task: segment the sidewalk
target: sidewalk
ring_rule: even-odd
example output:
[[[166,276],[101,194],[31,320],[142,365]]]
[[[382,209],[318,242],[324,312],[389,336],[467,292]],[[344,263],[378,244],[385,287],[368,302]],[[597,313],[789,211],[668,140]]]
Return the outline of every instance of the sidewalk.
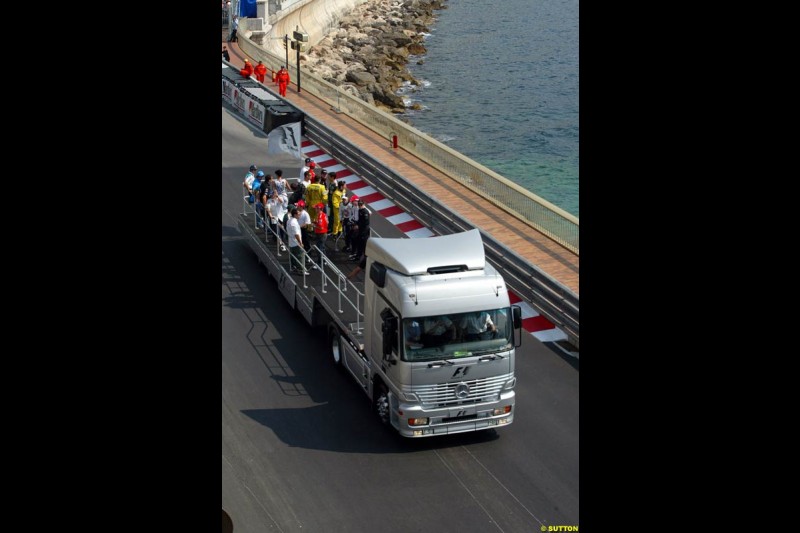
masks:
[[[222,46],[227,46],[230,57],[230,63],[234,65],[238,70],[244,67],[244,58],[248,59],[255,67],[258,61],[249,56],[239,49],[237,42],[229,43],[227,42],[228,34],[227,26],[222,29]],[[267,66],[266,81],[265,85],[274,86],[277,93],[277,83],[271,82],[273,71],[269,66]],[[290,81],[287,90],[294,86],[296,92],[296,82]]]
[[[227,42],[228,34],[227,28],[223,28],[222,37],[222,45],[227,46],[231,61],[229,62],[239,69],[243,68],[244,64],[244,59],[246,58],[255,65],[257,61],[254,62],[253,58],[247,55],[239,49],[237,42]],[[267,76],[271,78],[271,69],[268,68]]]

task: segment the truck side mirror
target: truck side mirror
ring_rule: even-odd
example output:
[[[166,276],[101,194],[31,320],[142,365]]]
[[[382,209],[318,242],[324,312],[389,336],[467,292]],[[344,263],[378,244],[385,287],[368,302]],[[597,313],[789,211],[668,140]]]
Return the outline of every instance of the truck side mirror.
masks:
[[[521,316],[521,308],[518,306],[512,306],[513,322],[514,329],[518,329],[522,327]]]

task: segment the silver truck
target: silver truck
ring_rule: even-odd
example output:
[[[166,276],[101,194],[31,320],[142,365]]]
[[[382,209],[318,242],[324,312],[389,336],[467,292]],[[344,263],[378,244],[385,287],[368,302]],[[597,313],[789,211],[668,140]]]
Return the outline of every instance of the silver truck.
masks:
[[[486,261],[480,231],[417,239],[371,238],[367,241],[365,282],[352,282],[345,277],[352,267],[345,256],[331,249],[307,275],[289,273],[289,253],[281,250],[281,242],[271,230],[257,229],[253,213],[239,214],[239,224],[250,245],[276,281],[282,294],[312,327],[326,328],[330,361],[351,375],[364,391],[380,421],[406,437],[424,437],[496,428],[514,422],[515,350],[521,343],[521,309],[511,305],[503,277]],[[264,242],[268,232],[272,243]]]

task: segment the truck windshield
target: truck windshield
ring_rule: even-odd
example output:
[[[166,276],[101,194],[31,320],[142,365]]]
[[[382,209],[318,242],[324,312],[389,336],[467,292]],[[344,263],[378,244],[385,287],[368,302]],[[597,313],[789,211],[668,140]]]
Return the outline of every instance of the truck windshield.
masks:
[[[427,361],[448,358],[468,357],[508,350],[513,346],[513,328],[510,307],[483,311],[422,317],[404,318],[403,323],[403,336],[404,342],[403,361]]]

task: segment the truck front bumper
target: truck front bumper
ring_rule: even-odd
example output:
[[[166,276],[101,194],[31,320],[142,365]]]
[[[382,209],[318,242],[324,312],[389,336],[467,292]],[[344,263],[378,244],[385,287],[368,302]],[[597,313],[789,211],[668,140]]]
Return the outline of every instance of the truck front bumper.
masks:
[[[515,392],[511,390],[502,392],[499,399],[495,401],[476,404],[464,404],[441,408],[426,409],[422,405],[414,403],[399,403],[397,409],[393,412],[392,423],[399,433],[406,437],[416,438],[467,432],[482,430],[506,426],[513,422],[514,414]],[[410,425],[409,419],[426,419],[427,423],[420,425]],[[504,414],[495,414],[496,410],[500,410]],[[507,407],[511,407],[506,414]]]

